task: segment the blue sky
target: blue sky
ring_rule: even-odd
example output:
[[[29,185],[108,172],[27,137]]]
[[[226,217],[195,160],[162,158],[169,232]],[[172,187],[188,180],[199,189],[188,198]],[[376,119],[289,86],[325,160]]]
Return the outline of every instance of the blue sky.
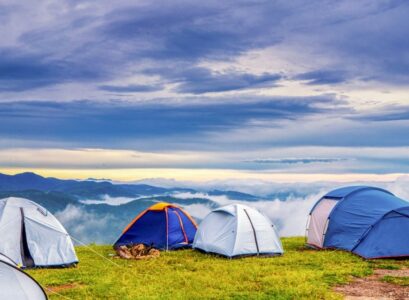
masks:
[[[57,170],[71,170],[75,177],[87,176],[80,170],[99,170],[97,175],[116,177],[114,170],[121,169],[122,179],[141,179],[144,175],[156,177],[178,177],[176,173],[201,172],[200,179],[213,179],[249,175],[253,178],[272,174],[303,174],[409,174],[409,25],[409,3],[405,1],[208,1],[102,1],[25,1],[21,3],[4,0],[0,5],[1,38],[0,48],[0,169],[5,172],[34,170],[47,175]]]

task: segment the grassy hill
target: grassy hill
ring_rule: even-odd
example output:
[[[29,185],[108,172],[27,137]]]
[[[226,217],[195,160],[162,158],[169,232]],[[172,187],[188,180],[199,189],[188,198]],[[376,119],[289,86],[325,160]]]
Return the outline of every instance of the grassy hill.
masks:
[[[251,257],[231,260],[190,250],[170,252],[162,252],[159,258],[141,261],[129,261],[110,257],[114,252],[110,246],[91,246],[93,250],[112,260],[114,264],[97,255],[85,247],[76,247],[80,262],[76,268],[64,269],[41,269],[32,270],[28,272],[45,287],[51,299],[102,299],[142,299],[151,298],[165,299],[192,298],[275,299],[338,299],[342,297],[331,290],[332,286],[348,282],[354,276],[359,277],[369,275],[375,267],[395,268],[399,261],[365,261],[349,253],[338,251],[317,251],[304,248],[304,238],[283,238],[285,256],[264,258]]]

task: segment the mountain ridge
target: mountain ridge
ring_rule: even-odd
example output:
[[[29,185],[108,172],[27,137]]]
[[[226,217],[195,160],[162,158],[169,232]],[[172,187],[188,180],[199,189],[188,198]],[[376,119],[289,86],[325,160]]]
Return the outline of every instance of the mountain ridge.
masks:
[[[219,190],[203,191],[187,188],[166,188],[145,184],[123,184],[104,181],[61,179],[50,177],[44,177],[32,172],[27,172],[14,175],[8,175],[0,173],[0,199],[8,197],[19,197],[31,200],[43,206],[57,217],[70,233],[85,242],[110,243],[116,239],[122,230],[135,216],[148,207],[158,202],[167,202],[179,205],[189,210],[198,221],[206,215],[208,211],[217,207],[230,200],[243,201],[255,201],[262,199],[256,196],[235,191],[223,191]]]
[[[70,179],[60,179],[53,177],[44,177],[32,172],[18,173],[20,174],[10,175],[0,173],[0,191],[4,191],[11,192],[27,190],[36,190],[44,192],[61,192],[72,195],[78,198],[100,197],[102,195],[107,195],[113,197],[125,197],[148,196],[163,194],[167,195],[178,192],[191,193],[193,194],[203,192],[188,188],[181,188],[177,187],[167,188],[144,184],[139,184],[113,183],[109,181],[80,180]],[[210,196],[220,196],[224,195],[230,198],[234,198],[238,200],[256,201],[261,199],[261,197],[236,191],[231,191],[211,190],[205,192]]]

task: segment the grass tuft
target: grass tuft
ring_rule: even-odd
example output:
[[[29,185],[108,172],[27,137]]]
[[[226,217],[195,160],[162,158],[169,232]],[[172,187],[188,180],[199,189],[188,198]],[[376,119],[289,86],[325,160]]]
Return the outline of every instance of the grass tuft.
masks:
[[[409,286],[409,277],[405,276],[398,276],[400,277],[390,276],[389,275],[387,276],[382,277],[381,281],[382,281],[386,282],[403,286]]]

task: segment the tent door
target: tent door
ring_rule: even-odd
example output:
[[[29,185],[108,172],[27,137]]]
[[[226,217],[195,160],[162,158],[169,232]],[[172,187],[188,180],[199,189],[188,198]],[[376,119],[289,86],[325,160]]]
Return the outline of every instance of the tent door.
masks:
[[[20,208],[21,214],[22,223],[21,230],[21,243],[20,243],[22,262],[25,267],[34,267],[34,261],[30,253],[27,241],[27,237],[24,220],[25,220],[23,208]]]
[[[334,207],[338,201],[330,199],[322,199],[318,204],[313,211],[310,216],[309,225],[307,235],[307,244],[317,247],[322,248],[324,243],[325,234],[328,224],[328,219],[331,212]]]
[[[180,227],[184,238],[184,242],[187,244],[188,243],[188,239],[184,228],[183,222],[178,212],[177,211],[173,211],[176,215],[179,221]]]
[[[250,223],[253,233],[256,249],[257,251],[257,255],[259,255],[260,252],[258,243],[256,231],[254,227],[253,223],[246,209],[244,209],[244,211]]]

